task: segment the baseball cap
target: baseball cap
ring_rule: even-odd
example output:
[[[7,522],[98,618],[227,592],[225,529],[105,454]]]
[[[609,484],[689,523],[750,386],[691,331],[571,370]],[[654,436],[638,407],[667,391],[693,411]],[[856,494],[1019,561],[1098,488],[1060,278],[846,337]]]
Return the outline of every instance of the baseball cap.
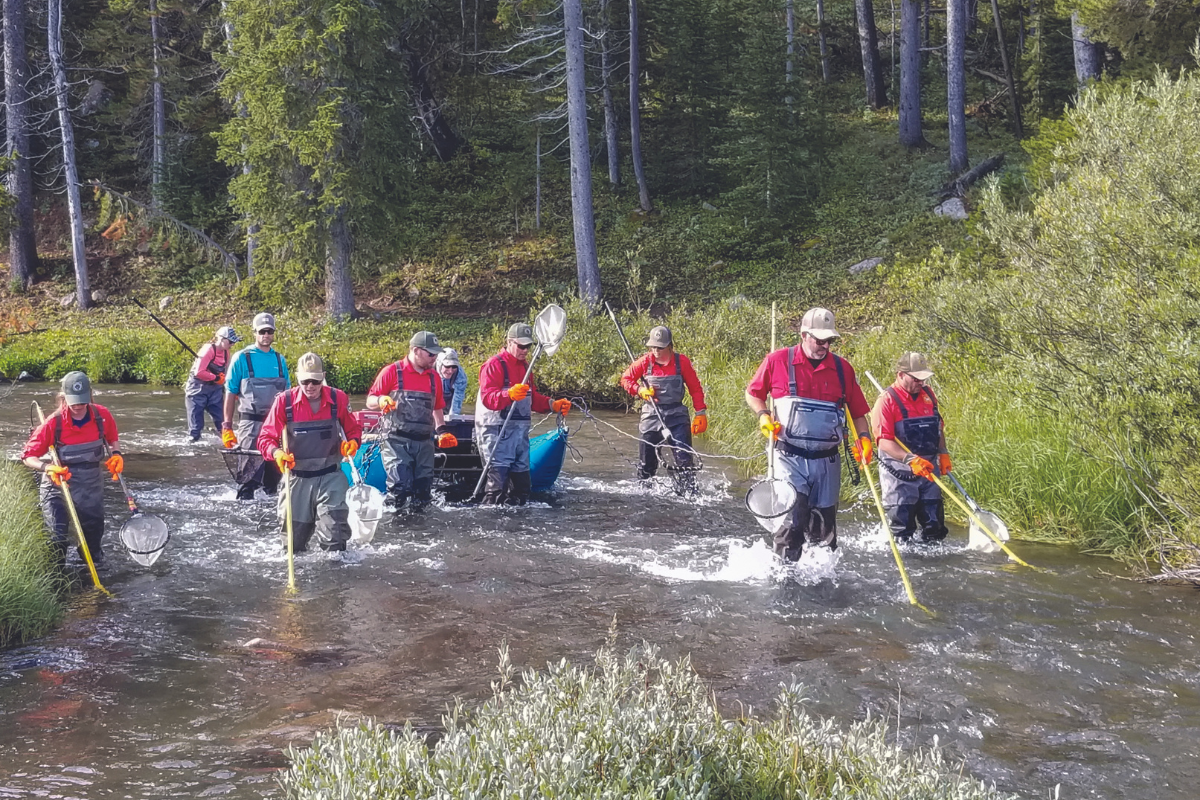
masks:
[[[459,358],[457,350],[453,348],[444,348],[438,356],[437,363],[440,366],[460,366]]]
[[[898,372],[904,372],[919,380],[926,380],[934,375],[934,371],[929,367],[927,355],[917,352],[904,352],[897,361],[896,368]]]
[[[670,329],[665,326],[658,326],[651,329],[646,342],[646,347],[666,347],[671,345],[672,341],[672,335]]]
[[[267,312],[262,312],[255,316],[252,327],[254,332],[257,333],[265,328],[276,329],[275,319],[273,315]]]
[[[86,374],[81,371],[73,371],[66,374],[62,379],[60,385],[61,390],[65,397],[67,404],[72,405],[90,403],[92,398],[90,380]]]
[[[804,314],[801,324],[801,334],[808,333],[817,339],[826,339],[840,336],[835,327],[834,313],[827,309],[817,307],[809,310]]]
[[[215,333],[215,337],[228,339],[232,343],[236,343],[241,341],[241,337],[237,335],[233,328],[230,326],[221,326]]]
[[[443,349],[440,345],[434,333],[426,331],[420,331],[410,339],[410,347],[415,347],[423,349],[436,356],[441,353]]]
[[[317,354],[310,352],[306,352],[297,360],[297,379],[301,381],[306,380],[318,380],[323,381],[325,377],[323,361]]]
[[[514,340],[519,344],[526,345],[534,345],[533,330],[531,325],[524,323],[514,323],[507,331],[507,339]]]

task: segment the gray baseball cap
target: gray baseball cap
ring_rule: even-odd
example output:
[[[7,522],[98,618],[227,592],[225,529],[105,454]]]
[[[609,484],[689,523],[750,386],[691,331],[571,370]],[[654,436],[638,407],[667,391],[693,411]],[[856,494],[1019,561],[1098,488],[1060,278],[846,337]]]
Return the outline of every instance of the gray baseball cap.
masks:
[[[88,376],[81,371],[73,371],[66,374],[62,379],[60,385],[61,390],[65,397],[67,404],[72,405],[90,403],[92,399],[91,385]]]
[[[672,335],[670,329],[665,326],[655,326],[649,333],[646,343],[646,347],[669,347],[672,343]]]
[[[236,343],[241,341],[241,337],[237,335],[233,328],[230,326],[221,326],[215,333],[215,337],[228,339],[232,343]]]
[[[460,366],[459,357],[458,353],[456,349],[447,347],[443,349],[437,360],[438,366]]]
[[[432,332],[424,331],[420,331],[410,339],[410,347],[415,347],[423,349],[436,356],[442,352],[442,348],[439,343],[436,336]]]
[[[507,331],[507,339],[514,340],[519,344],[526,345],[531,345],[535,343],[533,336],[533,328],[529,324],[523,323],[514,323]]]
[[[264,329],[276,329],[275,319],[273,315],[267,312],[262,312],[255,316],[252,327],[255,334]]]

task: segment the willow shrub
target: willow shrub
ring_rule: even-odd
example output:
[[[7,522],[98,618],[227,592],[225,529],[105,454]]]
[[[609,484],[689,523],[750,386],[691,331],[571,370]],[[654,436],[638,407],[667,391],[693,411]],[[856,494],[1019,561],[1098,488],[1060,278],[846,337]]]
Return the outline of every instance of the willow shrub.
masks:
[[[398,732],[369,721],[318,735],[310,748],[291,752],[292,765],[280,779],[289,798],[414,798],[437,797],[512,798],[763,798],[1000,798],[998,791],[960,776],[937,749],[905,753],[889,743],[882,721],[860,722],[843,731],[830,720],[816,720],[804,710],[799,686],[781,688],[772,720],[747,717],[724,719],[712,701],[711,692],[685,659],[673,663],[660,657],[652,646],[642,644],[621,657],[604,648],[592,667],[577,667],[564,660],[542,672],[524,671],[519,682],[503,648],[492,698],[472,712],[459,701],[443,719],[444,735],[432,746],[408,724]]]
[[[0,463],[0,647],[43,635],[56,624],[63,612],[62,597],[63,582],[62,573],[54,566],[52,550],[38,505],[36,490],[27,469],[6,461]]]

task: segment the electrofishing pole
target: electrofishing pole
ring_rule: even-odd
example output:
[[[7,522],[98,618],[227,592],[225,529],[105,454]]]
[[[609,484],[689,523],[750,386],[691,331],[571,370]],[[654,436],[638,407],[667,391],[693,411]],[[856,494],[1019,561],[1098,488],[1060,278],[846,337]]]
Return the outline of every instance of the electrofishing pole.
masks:
[[[135,298],[131,298],[136,305],[141,308],[191,355],[195,358],[199,358],[198,354],[169,328],[165,323],[139,301]]]

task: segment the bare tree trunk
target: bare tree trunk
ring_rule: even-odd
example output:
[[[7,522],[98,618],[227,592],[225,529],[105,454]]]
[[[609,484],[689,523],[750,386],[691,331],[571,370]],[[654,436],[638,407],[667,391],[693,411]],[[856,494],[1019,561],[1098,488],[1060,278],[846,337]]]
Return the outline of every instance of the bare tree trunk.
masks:
[[[931,0],[924,0],[922,22],[923,31],[922,40],[922,48],[928,48],[930,45],[930,27],[931,5]]]
[[[150,0],[149,6],[152,43],[153,75],[153,140],[151,182],[152,209],[158,210],[161,206],[162,186],[165,174],[165,108],[160,60],[162,57],[159,19],[157,0]]]
[[[994,18],[1003,70],[1014,118],[1015,132],[1018,139],[1023,138],[1023,127],[1020,101],[1017,92],[1012,66],[1008,57],[1003,26],[998,6],[998,0],[991,0],[991,5]]]
[[[791,83],[793,76],[793,64],[795,31],[794,0],[786,0],[785,7],[786,31],[786,53],[785,82]],[[787,107],[791,109],[793,101],[790,91],[785,100]]]
[[[629,81],[631,136],[631,158],[639,193],[639,201],[641,209],[646,212],[652,211],[652,207],[642,161],[640,134],[640,108],[639,89],[640,71],[638,35],[639,31],[637,0],[629,0],[629,30],[630,34]]]
[[[92,304],[85,247],[80,194],[75,152],[75,146],[62,46],[62,0],[48,0],[47,34],[48,52],[55,88],[56,104],[61,132],[62,152],[71,230],[72,252],[76,284],[77,305],[82,309],[90,308]]]
[[[920,58],[920,27],[919,0],[901,0],[901,40],[899,138],[901,144],[908,148],[920,147],[926,144],[922,130]]]
[[[246,250],[245,263],[248,278],[255,276],[254,263],[254,256],[258,226],[246,215]],[[223,23],[222,27],[225,35],[227,50],[232,54],[234,33],[233,25],[228,16],[226,2],[222,0],[221,6]],[[235,103],[238,115],[242,117],[246,116],[246,111],[239,95]],[[250,174],[251,168],[248,162],[244,162],[242,168],[243,175]]]
[[[351,271],[351,261],[353,246],[353,240],[346,218],[345,206],[339,206],[334,212],[329,224],[325,270],[326,310],[332,320],[341,321],[352,318],[355,314],[355,309]]]
[[[816,0],[816,5],[818,32],[819,51],[821,58],[822,82],[829,83],[829,59],[824,17],[824,0]]]
[[[1101,55],[1100,46],[1092,42],[1088,37],[1087,27],[1079,22],[1079,11],[1074,11],[1071,16],[1071,20],[1075,67],[1078,88],[1083,89],[1089,82],[1099,80],[1101,73]]]
[[[541,182],[541,145],[540,128],[536,134],[535,177],[535,230],[540,231],[541,224],[542,187]]]
[[[887,102],[881,62],[878,51],[877,31],[872,0],[855,0],[855,6],[867,101],[869,107],[877,110],[883,108]]]
[[[953,176],[967,169],[969,164],[965,126],[965,41],[966,31],[965,0],[947,0],[947,103],[950,157],[949,168]]]
[[[30,286],[37,264],[37,255],[34,224],[33,177],[29,150],[28,91],[29,69],[26,49],[25,30],[27,15],[26,0],[3,0],[4,27],[5,109],[7,131],[6,152],[12,159],[7,178],[7,187],[15,202],[13,210],[13,225],[10,235],[10,282],[24,290]]]
[[[618,137],[618,132],[615,104],[613,95],[611,74],[613,66],[609,46],[609,37],[611,30],[609,8],[610,0],[601,0],[601,11],[602,27],[600,39],[601,50],[602,94],[604,113],[604,122],[608,168],[610,185],[614,188],[620,186]]]
[[[574,236],[580,297],[590,307],[598,306],[601,295],[601,287],[596,248],[586,98],[585,54],[583,36],[582,0],[564,0],[564,20],[568,119],[571,159],[571,189]]]
[[[449,161],[457,151],[460,145],[460,141],[443,114],[429,80],[427,65],[418,56],[415,51],[410,51],[408,57],[410,82],[413,88],[413,95],[418,118],[431,140],[438,159],[443,162]]]

